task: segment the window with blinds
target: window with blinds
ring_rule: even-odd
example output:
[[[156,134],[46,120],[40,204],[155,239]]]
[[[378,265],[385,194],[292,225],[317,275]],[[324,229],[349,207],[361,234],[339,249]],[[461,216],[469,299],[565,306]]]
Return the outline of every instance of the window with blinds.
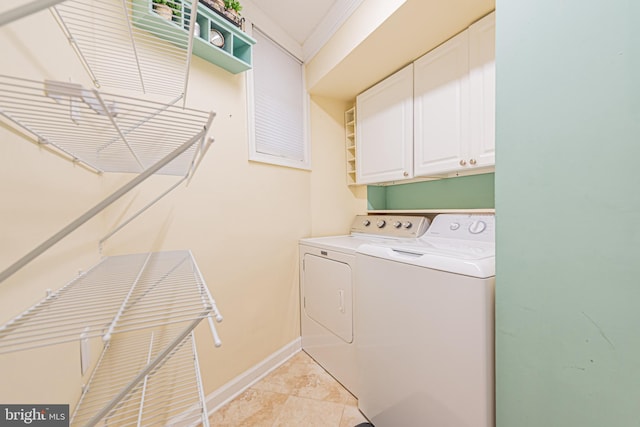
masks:
[[[250,160],[258,161],[299,168],[310,169],[308,140],[305,131],[306,105],[303,77],[303,66],[301,62],[254,26],[252,35],[257,42],[253,50],[253,134],[250,138]]]

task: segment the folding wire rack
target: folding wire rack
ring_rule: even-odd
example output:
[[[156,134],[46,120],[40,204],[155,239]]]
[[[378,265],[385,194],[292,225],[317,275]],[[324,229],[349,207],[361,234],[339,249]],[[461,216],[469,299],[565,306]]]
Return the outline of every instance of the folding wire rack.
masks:
[[[77,340],[83,332],[87,338],[102,336],[105,342],[113,335],[140,329],[154,328],[178,322],[202,320],[218,313],[190,252],[186,251],[163,252],[106,257],[98,264],[0,328],[0,354]]]
[[[201,424],[208,427],[207,411],[201,382],[193,333],[189,333],[158,366],[150,370],[129,390],[127,386],[132,379],[141,375],[138,371],[138,366],[146,366],[164,350],[170,347],[172,331],[167,334],[150,333],[140,334],[131,334],[120,339],[115,339],[103,353],[89,383],[85,388],[78,405],[71,418],[71,425],[188,425]],[[121,390],[127,390],[121,400],[114,401],[112,394]]]
[[[138,175],[1,273],[0,283],[153,174],[184,176],[179,182],[164,193],[161,198],[193,174],[212,141],[206,138],[215,114],[184,108],[195,22],[190,19],[190,10],[197,10],[197,0],[192,1],[190,9],[184,1],[177,25],[187,30],[165,36],[147,33],[149,10],[138,14],[142,7],[151,8],[151,0],[34,0],[0,15],[0,26],[49,7],[97,87],[110,86],[173,97],[169,102],[158,102],[89,90],[78,84],[49,80],[42,82],[0,75],[0,120],[23,131],[99,172],[130,172]],[[0,328],[0,354],[10,353],[101,337],[104,342],[103,351],[73,415],[73,425],[151,425],[196,422],[208,426],[207,414],[193,335],[194,327],[207,318],[216,347],[221,345],[213,320],[223,320],[190,252],[174,251],[108,257]],[[104,238],[101,242],[127,223],[131,218]],[[182,98],[182,107],[174,105]]]
[[[49,144],[77,161],[82,162],[100,172],[122,172],[139,173],[136,177],[6,269],[0,272],[0,283],[148,178],[153,174],[184,175],[183,181],[193,173],[213,140],[205,140],[215,113],[183,108],[173,105],[116,95],[101,94],[96,90],[88,90],[78,84],[55,81],[39,82],[32,80],[0,75],[0,116],[9,124],[33,134],[42,144]],[[174,185],[160,197],[178,187]],[[134,218],[151,205],[146,205]]]
[[[202,131],[210,116],[208,112],[118,95],[100,93],[96,90],[88,90],[79,84],[54,81],[39,82],[0,74],[0,114],[5,120],[35,136],[41,143],[50,144],[74,159],[83,163],[100,172],[123,172],[140,173],[178,147],[181,143]],[[190,167],[196,152],[196,143],[185,152],[157,173],[184,176]]]
[[[164,31],[158,36],[157,24],[153,23],[155,13],[145,13],[151,6],[151,0],[110,0],[106,1],[84,0],[67,0],[51,8],[59,24],[96,86],[121,88],[143,93],[157,94],[172,97],[183,97],[187,88],[195,23],[191,18],[191,11],[197,11],[197,0],[192,0],[190,8],[184,0],[184,5],[170,20],[173,25],[189,31]],[[155,35],[147,30],[154,29]],[[183,2],[175,2],[182,6]]]
[[[134,425],[140,419],[160,416],[175,417],[195,407],[206,426],[206,411],[194,344],[190,343],[192,331],[202,320],[207,319],[216,346],[222,345],[212,319],[221,322],[222,318],[195,262],[190,251],[163,252],[107,257],[91,269],[7,323],[0,328],[0,354],[59,344],[101,336],[105,344],[102,356],[84,391],[74,416],[74,425],[114,425],[128,425],[132,416]]]

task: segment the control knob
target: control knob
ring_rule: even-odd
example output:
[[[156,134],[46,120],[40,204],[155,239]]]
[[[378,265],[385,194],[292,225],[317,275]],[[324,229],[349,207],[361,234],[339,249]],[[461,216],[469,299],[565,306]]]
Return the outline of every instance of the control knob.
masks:
[[[486,224],[485,222],[481,220],[477,220],[472,222],[469,227],[469,232],[472,234],[478,234],[482,232],[486,229]]]
[[[395,221],[393,224],[394,227],[396,228],[400,228],[402,224],[400,221]]]
[[[370,225],[371,224],[370,220],[366,219],[362,221],[363,226],[365,226],[365,227]]]
[[[386,221],[381,219],[381,220],[378,221],[376,225],[377,225],[378,228],[382,228],[386,225]]]
[[[403,222],[403,227],[406,229],[410,229],[412,227],[412,223],[408,221],[404,223]]]
[[[460,224],[456,222],[454,222],[450,224],[450,230],[454,231],[459,229],[460,228]]]

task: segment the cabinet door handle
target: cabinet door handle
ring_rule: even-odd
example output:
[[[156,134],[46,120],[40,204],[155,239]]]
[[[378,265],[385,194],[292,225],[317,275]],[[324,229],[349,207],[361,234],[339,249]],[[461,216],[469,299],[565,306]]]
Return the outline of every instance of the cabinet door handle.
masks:
[[[466,162],[463,158],[462,161],[461,159],[459,163],[460,165],[461,166],[466,166]]]
[[[403,176],[408,177],[409,173],[408,175],[408,172],[404,171],[403,174]]]
[[[470,159],[469,163],[472,165],[476,165],[477,161],[476,160],[472,158],[473,159]]]

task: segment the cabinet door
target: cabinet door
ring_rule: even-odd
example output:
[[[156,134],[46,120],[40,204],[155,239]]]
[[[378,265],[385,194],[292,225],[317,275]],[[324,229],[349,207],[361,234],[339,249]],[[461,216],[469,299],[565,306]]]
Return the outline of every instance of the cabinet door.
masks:
[[[469,28],[470,58],[470,150],[470,163],[475,163],[477,167],[486,166],[493,166],[495,162],[495,13],[492,13],[474,24]]]
[[[356,138],[358,146],[356,156],[356,178],[358,184],[377,183],[405,179],[413,176],[413,104],[412,100],[413,84],[413,66],[409,65],[356,97]]]
[[[414,92],[415,138],[414,171],[416,176],[423,176],[449,172],[463,168],[460,162],[466,162],[467,155],[468,125],[468,32],[464,31],[414,62]]]

